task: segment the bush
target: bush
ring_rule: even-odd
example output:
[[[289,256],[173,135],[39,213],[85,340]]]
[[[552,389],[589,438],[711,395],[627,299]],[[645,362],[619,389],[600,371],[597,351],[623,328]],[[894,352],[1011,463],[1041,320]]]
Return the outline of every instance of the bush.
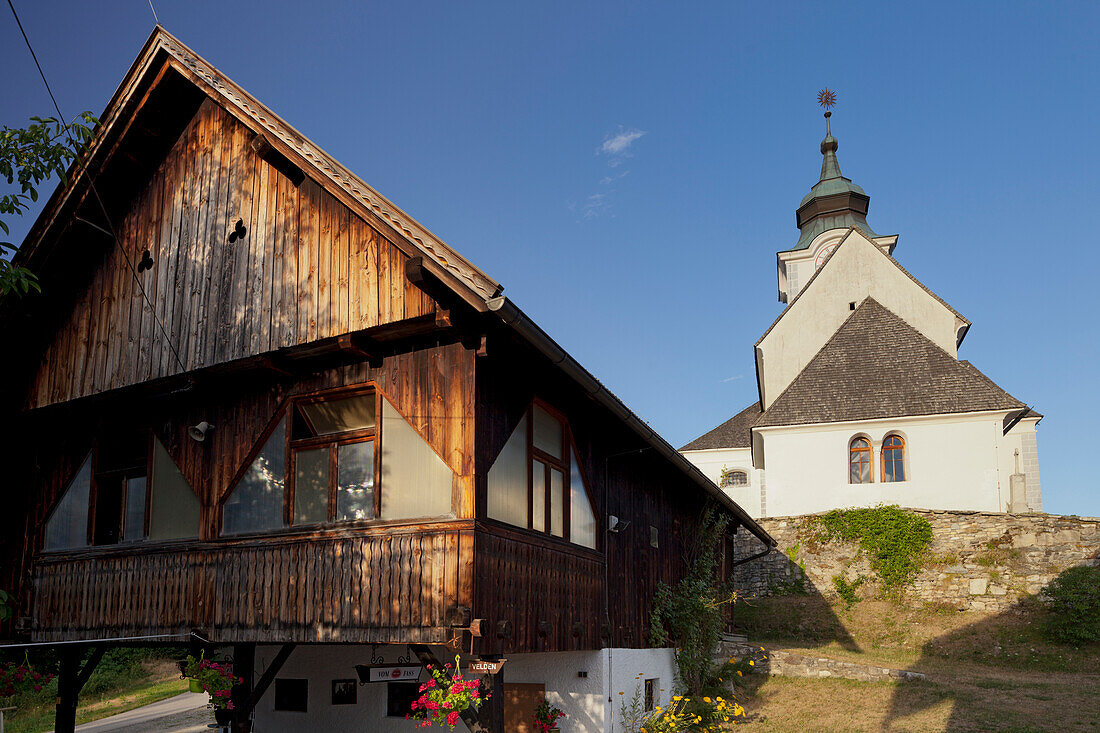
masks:
[[[1041,597],[1046,608],[1046,618],[1043,625],[1044,636],[1053,641],[1078,646],[1090,643],[1100,642],[1100,567],[1077,566],[1063,572],[1043,589]]]

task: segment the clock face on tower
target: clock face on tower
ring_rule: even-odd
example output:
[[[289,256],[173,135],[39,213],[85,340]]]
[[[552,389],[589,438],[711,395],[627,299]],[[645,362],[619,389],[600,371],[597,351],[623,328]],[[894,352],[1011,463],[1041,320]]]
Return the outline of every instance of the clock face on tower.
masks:
[[[818,254],[815,260],[814,267],[815,265],[815,271],[821,267],[821,266],[828,257],[836,248],[838,244],[833,244],[823,248]]]

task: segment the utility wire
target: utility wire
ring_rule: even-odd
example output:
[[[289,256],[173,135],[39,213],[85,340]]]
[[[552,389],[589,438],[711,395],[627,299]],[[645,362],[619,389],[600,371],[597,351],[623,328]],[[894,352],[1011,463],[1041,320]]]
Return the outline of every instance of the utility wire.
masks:
[[[174,343],[156,312],[156,306],[147,295],[144,286],[133,265],[129,256],[122,247],[112,222],[90,172],[88,178],[90,188],[97,202],[110,231],[110,236],[138,286],[144,301],[149,305],[154,321],[160,330],[182,372],[187,370]],[[31,43],[24,29],[12,0],[6,0],[17,24],[59,118],[72,145],[76,149],[79,143],[74,139]],[[88,172],[87,163],[77,156],[77,165],[83,167],[83,172]]]

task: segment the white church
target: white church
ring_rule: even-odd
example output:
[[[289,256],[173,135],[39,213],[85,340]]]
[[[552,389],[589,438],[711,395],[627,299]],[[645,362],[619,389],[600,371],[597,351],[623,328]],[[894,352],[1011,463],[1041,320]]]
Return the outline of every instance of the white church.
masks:
[[[867,223],[869,196],[841,174],[827,112],[826,135],[820,147],[823,158],[820,177],[796,210],[800,236],[794,247],[777,253],[779,300],[788,305],[754,345],[758,401],[680,449],[682,453],[756,518],[805,514],[837,508],[890,504],[912,508],[1006,512],[1042,511],[1035,426],[1043,417],[1001,388],[957,353],[972,323],[903,268],[894,257],[898,235],[878,236]]]

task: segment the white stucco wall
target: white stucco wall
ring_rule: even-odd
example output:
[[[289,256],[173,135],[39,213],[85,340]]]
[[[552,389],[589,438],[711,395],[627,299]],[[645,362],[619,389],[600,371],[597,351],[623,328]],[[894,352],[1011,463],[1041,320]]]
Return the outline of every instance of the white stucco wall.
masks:
[[[645,678],[659,678],[659,704],[667,703],[671,696],[675,677],[674,651],[670,649],[605,649],[595,651],[508,655],[504,670],[504,682],[544,684],[549,701],[567,713],[557,726],[564,733],[621,733],[619,708],[623,699],[630,697]],[[412,731],[414,725],[403,718],[385,718],[386,683],[372,683],[358,686],[357,705],[331,706],[331,680],[356,677],[354,665],[371,663],[371,645],[304,645],[296,647],[277,677],[308,679],[308,713],[274,711],[273,686],[262,699],[256,708],[256,730],[265,733],[300,733],[304,731],[376,731],[383,733]],[[277,653],[278,646],[260,646],[257,650],[257,675],[261,674]],[[374,651],[389,664],[396,664],[398,656],[408,653],[405,646],[380,646]],[[441,662],[454,658],[443,648],[433,649]]]
[[[837,508],[874,505],[879,503],[918,508],[989,511],[1004,511],[1008,500],[1013,448],[1019,444],[1019,436],[1003,436],[1003,411],[780,428],[757,429],[762,439],[767,487],[767,516],[780,516],[804,514]],[[892,431],[903,435],[906,445],[906,482],[881,483],[879,470],[882,441]],[[869,438],[874,449],[873,484],[850,484],[848,480],[848,445],[857,434]]]
[[[856,231],[851,231],[818,273],[814,281],[787,310],[758,346],[758,368],[762,371],[763,403],[766,410],[851,314],[849,303],[858,303],[870,296],[922,333],[952,356],[956,357],[956,332],[961,323],[950,310],[901,271],[879,247]]]
[[[762,516],[765,509],[763,489],[762,472],[754,468],[752,464],[751,449],[746,447],[708,450],[684,451],[683,455],[714,483],[720,485],[721,473],[726,469],[738,469],[747,472],[748,486],[732,487],[722,487],[723,491],[754,518]]]

